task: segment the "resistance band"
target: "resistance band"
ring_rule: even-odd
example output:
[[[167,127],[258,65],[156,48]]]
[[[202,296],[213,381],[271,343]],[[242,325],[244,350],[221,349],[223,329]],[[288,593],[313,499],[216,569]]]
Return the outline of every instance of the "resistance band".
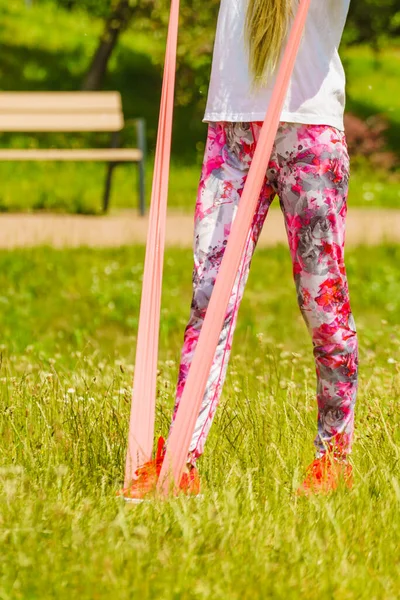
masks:
[[[266,173],[279,124],[284,102],[303,33],[311,0],[301,0],[278,74],[273,94],[260,135],[236,216],[229,237],[227,245],[211,297],[179,406],[173,428],[167,444],[166,453],[158,483],[158,489],[167,494],[173,485],[177,488],[187,457],[191,439],[200,408],[234,284],[238,272]]]
[[[179,13],[179,0],[171,0],[171,6],[166,51],[158,129],[148,230],[140,311],[131,409],[125,473],[125,487],[130,485],[137,467],[150,460],[152,453],[154,430],[159,336],[162,281],[170,160],[176,63]]]

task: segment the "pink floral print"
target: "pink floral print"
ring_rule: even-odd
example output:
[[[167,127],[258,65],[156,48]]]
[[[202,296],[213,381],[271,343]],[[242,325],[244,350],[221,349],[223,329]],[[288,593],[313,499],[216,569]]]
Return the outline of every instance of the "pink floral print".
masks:
[[[239,306],[242,298],[256,244],[272,200],[278,195],[284,216],[293,266],[293,272],[299,306],[312,338],[317,376],[318,432],[315,442],[317,457],[331,448],[346,455],[351,451],[353,435],[358,363],[356,328],[350,307],[344,257],[345,226],[349,172],[349,160],[344,133],[328,126],[282,123],[278,131],[263,187],[231,298],[190,447],[189,461],[194,464],[202,453],[221,394],[229,359]],[[174,412],[175,417],[207,308],[260,132],[261,123],[210,123],[195,213],[193,296],[190,319],[185,332]]]

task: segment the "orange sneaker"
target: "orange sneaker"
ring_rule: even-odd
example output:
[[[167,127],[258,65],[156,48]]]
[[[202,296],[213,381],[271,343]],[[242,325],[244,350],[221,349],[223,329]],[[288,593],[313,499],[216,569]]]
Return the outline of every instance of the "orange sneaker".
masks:
[[[165,455],[164,445],[166,440],[160,437],[158,441],[156,457],[137,469],[135,473],[135,478],[130,486],[117,493],[117,496],[122,496],[127,502],[140,503],[147,497],[155,494],[158,480]],[[189,472],[183,473],[178,490],[187,495],[200,495],[200,479],[197,469],[193,467]]]
[[[304,481],[297,491],[298,495],[327,494],[337,489],[341,481],[350,489],[353,483],[352,465],[343,459],[338,457],[331,453],[326,453],[321,457],[314,460],[307,470],[306,477]]]
[[[192,467],[189,472],[183,472],[180,483],[179,488],[181,492],[187,495],[196,496],[200,496],[200,479],[198,471],[195,467]]]
[[[117,494],[117,496],[122,496],[126,500],[132,502],[141,502],[145,496],[155,493],[157,483],[165,454],[164,448],[165,441],[161,436],[158,441],[157,447],[156,458],[146,463],[137,469],[135,473],[135,477],[130,486],[121,490]]]

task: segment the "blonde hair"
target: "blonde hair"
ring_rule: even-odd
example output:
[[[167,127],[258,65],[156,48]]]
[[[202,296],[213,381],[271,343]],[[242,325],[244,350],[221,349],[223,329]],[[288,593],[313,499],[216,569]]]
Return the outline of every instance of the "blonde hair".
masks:
[[[280,56],[283,43],[287,33],[289,18],[291,14],[292,4],[292,0],[248,0],[248,5],[246,21],[246,37],[250,55],[250,68],[253,75],[254,82],[256,86],[261,85],[266,79],[275,69]]]

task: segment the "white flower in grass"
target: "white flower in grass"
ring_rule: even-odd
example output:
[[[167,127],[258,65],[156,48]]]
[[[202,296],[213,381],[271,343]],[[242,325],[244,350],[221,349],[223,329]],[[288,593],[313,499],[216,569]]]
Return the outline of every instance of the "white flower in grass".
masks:
[[[61,478],[65,476],[68,472],[68,466],[60,464],[60,465],[55,466],[54,469],[57,476],[57,477]]]
[[[376,195],[372,192],[365,192],[363,195],[364,200],[369,201],[370,201],[374,200],[375,196]]]
[[[67,394],[75,394],[75,388],[71,388],[73,387],[67,389]]]

